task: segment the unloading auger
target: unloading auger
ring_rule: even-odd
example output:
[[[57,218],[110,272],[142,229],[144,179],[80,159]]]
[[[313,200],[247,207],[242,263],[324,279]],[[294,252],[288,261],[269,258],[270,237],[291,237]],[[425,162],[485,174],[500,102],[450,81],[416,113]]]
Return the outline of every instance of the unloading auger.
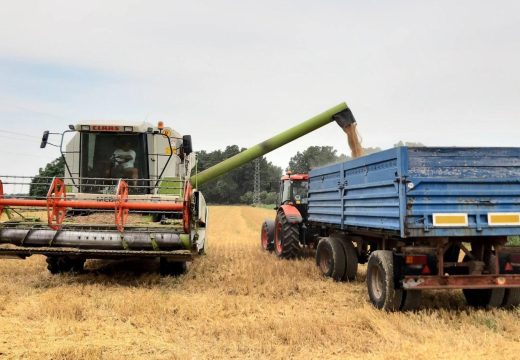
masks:
[[[352,114],[345,102],[334,107],[197,174],[191,174],[195,168],[196,157],[192,150],[191,138],[163,125],[114,123],[110,124],[87,122],[69,126],[69,130],[59,134],[46,131],[43,136],[41,146],[52,145],[59,147],[65,166],[64,176],[55,178],[0,176],[0,211],[8,219],[0,224],[0,256],[24,258],[38,253],[47,256],[48,268],[53,273],[81,270],[87,258],[157,257],[161,259],[161,271],[165,273],[183,273],[186,269],[186,263],[205,250],[208,213],[204,197],[197,187],[335,120],[346,132],[356,123]],[[61,135],[59,144],[49,143],[49,137]],[[41,221],[42,213],[47,222]]]

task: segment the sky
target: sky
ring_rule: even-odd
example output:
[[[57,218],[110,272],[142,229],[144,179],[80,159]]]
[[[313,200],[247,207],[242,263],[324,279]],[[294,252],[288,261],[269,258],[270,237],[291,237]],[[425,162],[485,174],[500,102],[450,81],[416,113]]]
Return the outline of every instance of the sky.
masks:
[[[72,124],[87,120],[118,120],[155,123],[161,120],[181,133],[192,135],[195,150],[215,150],[233,144],[248,148],[345,100],[357,119],[364,146],[388,148],[399,141],[421,142],[430,146],[518,146],[520,131],[520,1],[270,1],[96,1],[1,1],[0,15],[0,175],[31,175],[60,154],[56,148],[39,149],[41,135],[44,130],[60,132]],[[330,124],[267,155],[268,160],[285,169],[290,157],[312,145],[332,145],[342,153],[348,152],[345,136],[336,124]]]

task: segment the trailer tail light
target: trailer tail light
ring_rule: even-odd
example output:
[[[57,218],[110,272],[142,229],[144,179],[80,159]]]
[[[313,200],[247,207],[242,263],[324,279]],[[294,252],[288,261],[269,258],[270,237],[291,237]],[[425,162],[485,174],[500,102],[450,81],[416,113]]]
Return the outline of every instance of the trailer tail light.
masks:
[[[431,271],[427,264],[426,263],[423,267],[422,272],[422,274],[427,275],[431,274]]]
[[[520,225],[520,213],[488,213],[488,224],[491,226],[516,226]]]
[[[405,263],[408,265],[426,265],[427,263],[427,256],[425,255],[417,255],[411,256],[413,255],[409,255],[405,257]]]
[[[433,226],[438,227],[468,227],[468,214],[464,213],[433,213]]]
[[[405,263],[409,269],[412,269],[416,271],[420,271],[422,275],[423,274],[426,275],[431,274],[431,271],[428,265],[428,259],[426,255],[408,255],[406,256],[405,257]]]

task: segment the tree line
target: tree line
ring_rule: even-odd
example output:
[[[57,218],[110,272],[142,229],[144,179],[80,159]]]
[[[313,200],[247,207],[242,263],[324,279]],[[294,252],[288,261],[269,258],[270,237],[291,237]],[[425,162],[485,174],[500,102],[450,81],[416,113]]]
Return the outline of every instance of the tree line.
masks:
[[[268,161],[264,157],[260,157],[260,202],[266,204],[275,204],[278,195],[279,181],[285,170],[291,170],[294,173],[306,173],[313,168],[333,163],[349,160],[349,156],[339,153],[331,146],[312,146],[292,156],[286,169],[277,166]],[[254,162],[250,162],[201,186],[200,189],[208,203],[219,204],[251,204],[253,200],[253,192],[255,168]],[[49,163],[43,168],[39,168],[39,173],[32,180],[30,190],[30,196],[46,196],[48,189],[48,181],[41,181],[44,178],[64,175],[64,162],[61,157]],[[235,145],[230,145],[222,150],[207,151],[203,150],[197,153],[197,172],[202,171],[225,160],[246,149]],[[425,146],[419,143],[407,143],[399,142],[394,146]],[[365,155],[382,150],[379,148],[365,148]]]

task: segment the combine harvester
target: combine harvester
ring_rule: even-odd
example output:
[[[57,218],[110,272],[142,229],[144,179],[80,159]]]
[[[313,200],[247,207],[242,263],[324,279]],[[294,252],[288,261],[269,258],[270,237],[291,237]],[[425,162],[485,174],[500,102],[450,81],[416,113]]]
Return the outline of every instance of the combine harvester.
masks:
[[[520,246],[506,246],[509,236],[520,235],[520,148],[455,148],[399,147],[340,163],[314,169],[308,174],[288,174],[282,178],[276,219],[264,221],[260,238],[263,249],[273,251],[281,258],[293,258],[298,256],[302,247],[316,248],[316,263],[323,274],[337,280],[355,280],[358,264],[367,264],[367,286],[369,297],[375,307],[387,310],[412,310],[420,305],[422,289],[462,289],[468,304],[479,307],[512,307],[520,305]]]
[[[59,147],[65,164],[64,178],[20,177],[0,176],[0,212],[7,219],[0,224],[0,256],[22,258],[37,254],[46,255],[50,273],[81,271],[86,259],[99,258],[117,259],[126,257],[139,258],[160,258],[161,273],[178,274],[186,271],[186,263],[205,251],[208,212],[204,198],[197,187],[215,178],[333,121],[348,131],[348,119],[353,116],[346,104],[342,103],[239,154],[200,173],[196,173],[196,160],[189,135],[184,136],[160,123],[155,127],[148,125],[82,123],[69,126],[69,130],[58,134],[43,133],[41,148],[49,144],[49,135],[60,135]],[[45,222],[37,218],[42,212],[46,218]],[[45,196],[32,195],[43,189]]]

